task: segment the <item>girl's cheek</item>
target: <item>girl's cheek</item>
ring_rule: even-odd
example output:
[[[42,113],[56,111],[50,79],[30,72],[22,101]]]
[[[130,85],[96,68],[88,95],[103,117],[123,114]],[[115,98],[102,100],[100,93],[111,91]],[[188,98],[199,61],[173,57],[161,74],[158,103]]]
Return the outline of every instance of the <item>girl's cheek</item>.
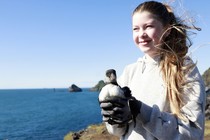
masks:
[[[134,33],[133,35],[133,41],[136,42],[137,38],[137,37]]]
[[[154,33],[154,39],[157,41],[155,42],[160,42],[161,33],[160,35],[160,33],[156,33],[155,35]]]

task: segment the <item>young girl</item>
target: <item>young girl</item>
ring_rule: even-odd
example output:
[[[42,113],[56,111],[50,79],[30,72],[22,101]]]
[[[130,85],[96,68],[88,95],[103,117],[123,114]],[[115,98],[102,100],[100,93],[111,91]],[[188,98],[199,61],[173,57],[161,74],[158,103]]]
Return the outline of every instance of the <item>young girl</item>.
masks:
[[[133,36],[133,40],[138,47],[145,55],[136,62],[127,66],[121,76],[118,80],[118,84],[122,87],[128,86],[133,97],[125,98],[120,98],[104,101],[99,104],[102,110],[103,119],[110,134],[119,136],[121,139],[138,140],[153,140],[157,139],[166,140],[202,140],[204,137],[204,121],[205,91],[205,87],[198,70],[193,62],[187,55],[188,50],[191,45],[186,32],[190,29],[200,30],[194,26],[189,26],[183,23],[181,19],[176,18],[171,8],[167,5],[153,1],[148,1],[139,5],[134,11],[132,16]]]

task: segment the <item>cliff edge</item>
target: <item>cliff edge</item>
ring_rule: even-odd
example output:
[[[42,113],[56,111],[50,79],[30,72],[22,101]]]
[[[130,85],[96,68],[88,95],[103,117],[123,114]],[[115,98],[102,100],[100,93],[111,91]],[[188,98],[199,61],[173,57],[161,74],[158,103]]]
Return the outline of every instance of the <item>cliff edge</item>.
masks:
[[[119,138],[115,136],[109,134],[108,131],[107,131],[104,123],[96,125],[90,125],[87,129],[79,131],[80,132],[71,132],[64,137],[64,140],[119,140]]]

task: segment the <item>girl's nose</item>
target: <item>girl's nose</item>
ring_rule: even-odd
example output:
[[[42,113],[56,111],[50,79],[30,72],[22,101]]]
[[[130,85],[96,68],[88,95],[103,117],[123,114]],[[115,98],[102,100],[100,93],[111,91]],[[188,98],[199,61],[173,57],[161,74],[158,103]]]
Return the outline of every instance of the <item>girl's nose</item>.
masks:
[[[143,33],[142,36],[145,37],[148,35],[145,33]]]
[[[140,30],[142,31],[139,31],[139,37],[146,37],[147,35],[144,31]]]

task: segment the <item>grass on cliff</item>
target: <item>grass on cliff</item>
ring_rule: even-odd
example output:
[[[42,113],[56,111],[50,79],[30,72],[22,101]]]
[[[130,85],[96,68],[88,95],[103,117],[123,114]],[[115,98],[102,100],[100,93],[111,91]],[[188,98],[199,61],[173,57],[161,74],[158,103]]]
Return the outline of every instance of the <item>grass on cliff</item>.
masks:
[[[106,128],[104,124],[101,124],[97,125],[91,125],[86,129],[80,133],[80,137],[79,140],[119,140],[119,138],[109,134],[106,129]],[[64,140],[75,140],[73,139],[73,135],[74,133],[72,132],[68,134],[64,137]]]
[[[205,140],[210,139],[210,120],[209,120],[205,122],[205,139],[207,139]]]

